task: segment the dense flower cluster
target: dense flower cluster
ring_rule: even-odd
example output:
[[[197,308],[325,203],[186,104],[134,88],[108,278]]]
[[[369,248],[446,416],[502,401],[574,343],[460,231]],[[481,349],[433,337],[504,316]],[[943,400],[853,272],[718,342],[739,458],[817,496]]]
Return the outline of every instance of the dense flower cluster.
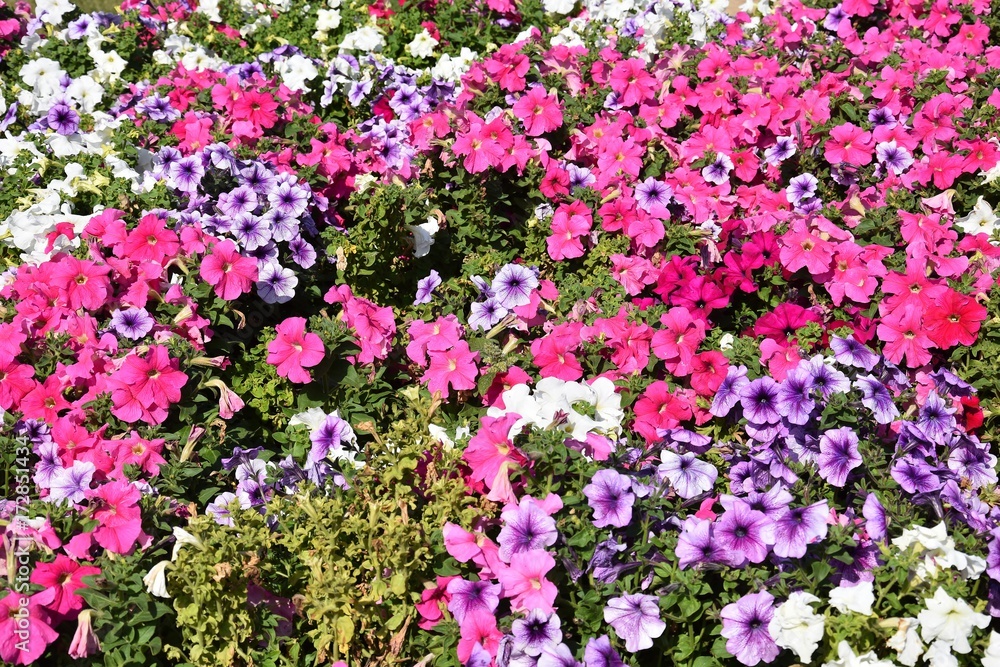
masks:
[[[512,0],[342,3],[126,0],[115,12],[83,12],[66,0],[0,6],[0,399],[4,477],[0,659],[11,664],[417,664],[548,667],[759,664],[1000,666],[1000,496],[994,440],[1000,423],[1000,216],[1000,4],[986,0],[875,0],[750,2],[733,18],[717,2]]]

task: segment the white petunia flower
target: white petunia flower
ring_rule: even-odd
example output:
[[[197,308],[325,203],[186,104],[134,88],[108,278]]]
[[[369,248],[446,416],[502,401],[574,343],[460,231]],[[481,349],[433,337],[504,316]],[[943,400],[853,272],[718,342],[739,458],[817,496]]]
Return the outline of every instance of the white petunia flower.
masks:
[[[898,620],[898,626],[896,634],[887,641],[887,646],[897,652],[897,660],[907,667],[913,667],[924,651],[924,645],[920,639],[918,632],[919,622],[914,618],[903,618]]]
[[[872,605],[875,601],[872,582],[861,582],[855,586],[849,587],[839,586],[830,592],[830,605],[842,613],[852,612],[863,615],[872,615]]]
[[[964,232],[968,234],[972,234],[985,233],[991,237],[995,233],[998,220],[998,216],[994,213],[993,207],[980,196],[973,208],[966,216],[956,219],[956,226]]]
[[[894,663],[890,660],[880,660],[874,652],[869,652],[857,656],[846,641],[841,641],[838,646],[838,659],[824,663],[821,667],[895,667]]]
[[[965,600],[951,598],[945,590],[939,587],[932,598],[926,600],[926,609],[917,614],[922,638],[926,643],[938,640],[947,643],[956,653],[967,654],[972,650],[968,640],[974,628],[986,629],[990,622],[990,616],[976,612]]]
[[[995,631],[991,631],[989,644],[982,659],[982,667],[1000,667],[1000,633]]]
[[[440,230],[438,221],[436,216],[430,215],[425,223],[418,225],[407,225],[407,227],[414,237],[414,258],[420,258],[426,256],[434,242],[433,236]]]
[[[434,48],[439,44],[438,40],[433,37],[425,27],[421,32],[417,34],[407,47],[407,51],[411,56],[421,58],[429,58],[433,56]]]
[[[941,568],[952,568],[957,570],[964,578],[977,579],[987,569],[985,560],[977,556],[966,554],[957,550],[953,539],[947,535],[947,528],[943,522],[932,528],[916,526],[906,530],[898,537],[891,541],[901,552],[912,547],[916,552],[925,554],[924,560],[916,566],[914,573],[918,580],[935,577]]]
[[[824,617],[817,614],[809,604],[821,601],[817,596],[801,591],[790,593],[788,600],[778,607],[768,626],[768,631],[778,646],[792,650],[802,662],[808,663],[824,635]]]
[[[170,596],[166,588],[165,568],[171,563],[167,560],[163,560],[156,564],[151,569],[143,578],[143,582],[146,587],[147,592],[159,597],[169,598]]]

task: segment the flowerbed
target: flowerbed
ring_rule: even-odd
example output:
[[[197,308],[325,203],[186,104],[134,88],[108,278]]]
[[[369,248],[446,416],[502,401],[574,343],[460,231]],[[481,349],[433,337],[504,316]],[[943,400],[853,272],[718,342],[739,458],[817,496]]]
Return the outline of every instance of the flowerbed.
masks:
[[[0,257],[0,407],[4,412],[0,656],[8,664],[537,666],[1000,665],[1000,499],[994,441],[1000,427],[1000,235],[1000,4],[994,1],[759,3],[730,18],[715,4],[543,0],[202,3],[127,0],[116,13],[82,13],[66,0],[0,7]]]

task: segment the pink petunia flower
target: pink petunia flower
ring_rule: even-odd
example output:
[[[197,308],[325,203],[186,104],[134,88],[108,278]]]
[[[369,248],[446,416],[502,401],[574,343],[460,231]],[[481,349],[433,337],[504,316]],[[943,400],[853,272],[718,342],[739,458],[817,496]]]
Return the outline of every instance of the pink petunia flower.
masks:
[[[241,295],[250,291],[251,287],[258,276],[257,262],[253,258],[243,257],[238,251],[234,243],[230,240],[224,240],[214,245],[211,253],[203,259],[200,270],[200,277],[214,288],[216,295],[228,301],[234,300]]]
[[[267,362],[277,366],[278,375],[296,383],[309,383],[312,379],[310,373],[305,369],[319,364],[325,356],[325,349],[322,341],[318,335],[305,332],[306,319],[302,317],[291,317],[276,326],[277,337],[269,343]]]

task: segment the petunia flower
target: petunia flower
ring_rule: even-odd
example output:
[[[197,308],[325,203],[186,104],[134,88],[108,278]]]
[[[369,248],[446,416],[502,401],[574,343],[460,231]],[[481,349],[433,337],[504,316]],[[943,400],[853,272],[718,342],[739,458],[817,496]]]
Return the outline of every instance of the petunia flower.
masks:
[[[725,606],[720,613],[723,625],[722,636],[727,639],[726,648],[742,664],[752,667],[762,661],[766,663],[772,662],[781,651],[769,633],[768,628],[775,612],[773,605],[774,598],[770,593],[761,592],[746,595],[736,602]]]
[[[594,511],[594,525],[599,528],[610,526],[621,527],[628,525],[632,516],[632,506],[636,496],[630,491],[631,483],[630,478],[611,469],[601,469],[594,474],[590,483],[583,488],[582,492],[588,499],[588,503]]]
[[[509,566],[500,570],[497,574],[505,597],[511,598],[511,609],[515,611],[530,610],[540,610],[546,613],[552,613],[555,599],[558,591],[554,583],[547,580],[544,576],[556,565],[553,557],[542,549],[514,553],[511,557]]]
[[[706,462],[698,460],[693,452],[679,454],[666,449],[661,452],[661,464],[657,468],[657,474],[667,480],[681,498],[689,499],[711,490],[719,473],[714,466]]]
[[[604,619],[626,643],[626,650],[634,653],[652,647],[654,639],[662,635],[667,625],[660,618],[658,603],[659,598],[655,596],[626,593],[620,597],[609,600],[604,610]]]
[[[858,450],[858,437],[851,427],[842,427],[824,432],[820,438],[820,453],[817,461],[820,476],[834,486],[843,487],[851,470],[861,465],[862,460]]]
[[[306,369],[315,366],[321,362],[325,355],[324,345],[319,336],[313,333],[305,333],[306,319],[302,317],[290,317],[276,326],[277,337],[268,344],[268,353],[267,362],[276,366],[278,375],[296,383],[308,383],[313,379]]]

